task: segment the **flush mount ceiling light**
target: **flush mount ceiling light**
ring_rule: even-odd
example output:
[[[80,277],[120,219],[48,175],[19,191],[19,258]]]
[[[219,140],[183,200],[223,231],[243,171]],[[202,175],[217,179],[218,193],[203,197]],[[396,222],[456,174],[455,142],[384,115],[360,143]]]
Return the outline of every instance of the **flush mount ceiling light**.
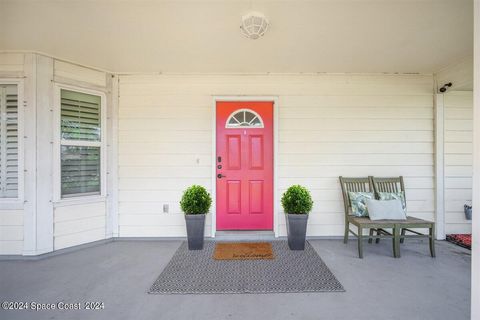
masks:
[[[264,35],[268,28],[269,22],[265,16],[265,15],[259,12],[254,11],[247,14],[242,17],[242,23],[240,27],[244,35],[250,39],[254,40]]]

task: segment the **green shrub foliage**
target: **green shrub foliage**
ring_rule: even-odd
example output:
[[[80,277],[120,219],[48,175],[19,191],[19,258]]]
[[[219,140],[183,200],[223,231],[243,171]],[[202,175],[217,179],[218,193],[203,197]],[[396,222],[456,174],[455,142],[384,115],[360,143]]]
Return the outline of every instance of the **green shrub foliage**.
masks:
[[[207,191],[203,186],[196,185],[192,185],[192,186],[185,190],[181,199],[180,204],[182,211],[186,214],[205,214],[209,211],[211,204],[212,200],[210,195]]]
[[[281,202],[285,213],[292,214],[307,214],[312,210],[313,202],[310,193],[306,188],[299,185],[294,185],[288,188],[288,189],[282,196]]]

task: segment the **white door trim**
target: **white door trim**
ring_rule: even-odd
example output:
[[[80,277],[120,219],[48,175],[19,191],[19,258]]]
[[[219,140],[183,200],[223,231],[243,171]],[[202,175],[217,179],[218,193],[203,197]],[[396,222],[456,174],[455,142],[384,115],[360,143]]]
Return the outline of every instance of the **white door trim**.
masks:
[[[224,95],[226,96],[213,96],[212,111],[212,155],[211,159],[212,169],[212,182],[211,189],[212,197],[211,220],[211,237],[215,237],[216,231],[216,105],[218,101],[230,101],[234,102],[249,101],[268,101],[273,103],[273,152],[274,161],[273,184],[274,197],[273,198],[273,230],[276,238],[279,236],[279,224],[280,220],[279,213],[278,174],[278,108],[278,96],[232,96]]]

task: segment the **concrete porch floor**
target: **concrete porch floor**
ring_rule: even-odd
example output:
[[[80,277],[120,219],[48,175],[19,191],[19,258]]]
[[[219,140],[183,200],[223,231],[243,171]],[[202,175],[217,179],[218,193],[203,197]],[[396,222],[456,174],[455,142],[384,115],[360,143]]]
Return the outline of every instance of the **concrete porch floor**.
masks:
[[[365,256],[363,260],[357,258],[356,241],[351,241],[345,246],[341,240],[309,240],[347,291],[343,293],[321,293],[218,295],[150,295],[146,292],[180,245],[180,241],[116,241],[34,261],[0,261],[0,301],[32,301],[40,303],[103,301],[106,309],[98,311],[87,310],[77,311],[0,311],[0,319],[225,319],[423,319],[469,319],[470,307],[470,252],[443,241],[437,242],[437,259],[429,257],[427,242],[411,241],[402,245],[402,259],[392,259],[391,242],[383,240],[380,244],[365,244]]]

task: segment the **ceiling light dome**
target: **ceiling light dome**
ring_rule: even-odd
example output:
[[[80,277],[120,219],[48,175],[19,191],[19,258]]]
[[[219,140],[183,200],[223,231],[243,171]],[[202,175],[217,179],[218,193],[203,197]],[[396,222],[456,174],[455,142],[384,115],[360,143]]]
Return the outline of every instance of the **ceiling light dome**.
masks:
[[[265,15],[259,12],[254,11],[247,14],[242,17],[242,23],[240,28],[245,36],[251,39],[255,40],[264,35],[268,28],[269,22],[265,16]]]

